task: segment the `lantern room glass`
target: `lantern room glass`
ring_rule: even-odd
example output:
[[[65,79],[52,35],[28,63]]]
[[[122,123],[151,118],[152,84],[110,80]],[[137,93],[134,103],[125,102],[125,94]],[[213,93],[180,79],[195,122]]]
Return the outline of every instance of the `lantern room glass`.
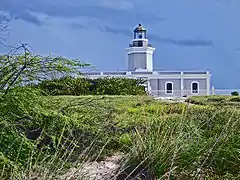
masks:
[[[143,27],[140,23],[139,25],[136,29],[135,27],[134,34],[134,39],[146,39],[147,38],[146,33],[146,29],[144,28]]]
[[[136,31],[138,32],[134,32],[134,39],[146,39],[146,31]]]

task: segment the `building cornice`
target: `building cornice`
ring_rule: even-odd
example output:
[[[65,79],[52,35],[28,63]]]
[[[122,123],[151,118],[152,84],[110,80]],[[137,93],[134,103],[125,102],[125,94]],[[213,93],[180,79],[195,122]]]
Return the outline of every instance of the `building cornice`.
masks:
[[[136,78],[142,78],[142,77],[150,79],[182,79],[180,78],[187,79],[199,79],[204,78],[202,79],[208,78],[212,75],[206,72],[196,72],[196,74],[193,74],[192,72],[189,74],[186,73],[188,72],[183,72],[172,74],[161,74],[161,72],[151,72],[145,71],[147,72],[104,72],[90,73],[86,73],[82,75],[85,77],[92,78],[111,77],[117,77]],[[163,71],[162,73],[164,73]]]
[[[126,50],[128,54],[135,53],[151,53],[152,54],[155,50],[155,48],[149,47],[128,47],[130,48],[126,48]]]

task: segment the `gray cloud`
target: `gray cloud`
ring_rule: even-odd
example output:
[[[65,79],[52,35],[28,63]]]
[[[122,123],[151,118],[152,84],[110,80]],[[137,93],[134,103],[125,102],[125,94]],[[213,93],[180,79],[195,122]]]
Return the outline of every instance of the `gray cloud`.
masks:
[[[163,19],[156,16],[150,13],[146,14],[141,11],[141,13],[137,11],[136,12],[132,11],[127,8],[115,8],[112,4],[108,6],[102,4],[98,2],[94,3],[86,3],[86,1],[81,1],[77,3],[77,1],[58,0],[53,0],[50,2],[49,0],[45,0],[25,1],[19,2],[19,0],[0,0],[0,7],[14,16],[14,17],[23,19],[24,20],[33,23],[37,25],[41,25],[41,21],[35,16],[28,12],[32,12],[43,13],[52,17],[76,18],[77,17],[90,17],[99,19],[101,21],[107,21],[111,23],[122,24],[136,24],[138,20],[150,22],[148,23],[162,21]],[[126,2],[121,6],[126,6]]]
[[[103,6],[108,7],[114,9],[132,9],[134,8],[134,4],[133,1],[125,0],[102,0],[102,4]]]
[[[99,28],[101,31],[108,32],[116,34],[121,34],[125,36],[131,37],[133,32],[132,30],[128,29],[122,29],[121,27],[117,28],[113,28],[108,26],[106,26],[102,28]]]
[[[3,26],[4,26],[9,23],[11,19],[10,18],[8,14],[2,11],[0,11],[0,25]]]
[[[89,27],[78,23],[71,23],[70,26],[74,28],[83,29],[89,29]]]
[[[213,46],[213,43],[209,40],[197,39],[187,39],[177,40],[173,38],[165,38],[160,36],[156,34],[151,34],[151,32],[148,36],[151,40],[152,41],[158,42],[175,45],[178,46],[187,46],[191,47],[208,46]],[[121,34],[125,36],[131,37],[133,32],[129,29],[118,28],[106,26],[105,27],[97,28],[100,30],[106,32],[117,34]]]
[[[182,39],[178,40],[171,38],[165,38],[158,36],[160,35],[153,34],[148,35],[150,36],[153,41],[160,42],[168,44],[171,44],[179,46],[189,46],[193,47],[202,46],[213,46],[213,44],[211,40],[196,39]]]
[[[9,15],[5,13],[0,11],[0,43],[1,45],[2,41],[5,41],[7,36],[8,36],[8,32],[10,19],[8,16]]]
[[[42,25],[42,21],[39,19],[38,18],[36,15],[31,14],[31,12],[23,11],[19,11],[21,12],[16,13],[16,15],[13,14],[12,16],[15,16],[12,18],[16,19],[20,19],[24,20],[28,22],[30,22],[38,26]]]
[[[62,0],[56,1],[54,0],[50,2],[47,0],[38,0],[26,2],[20,2],[16,0],[1,0],[0,5],[3,9],[10,13],[13,17],[27,21],[39,26],[43,23],[41,19],[37,17],[37,15],[30,12],[42,13],[47,15],[51,17],[70,18],[75,18],[82,17],[93,18],[98,20],[97,25],[92,24],[84,25],[80,23],[75,23],[71,24],[72,27],[77,28],[83,28],[85,29],[93,27],[98,29],[101,31],[124,35],[129,37],[132,36],[132,30],[121,28],[126,26],[131,25],[138,23],[138,21],[147,22],[149,23],[162,21],[166,19],[149,14],[146,14],[141,11],[132,11],[127,8],[116,8],[111,4],[107,6],[103,4],[99,3],[87,3],[83,1],[80,3],[76,1],[70,1]],[[210,41],[201,39],[182,39],[166,38],[162,37],[157,34],[148,34],[152,41],[175,45],[178,46],[189,46],[193,47],[202,46],[211,46],[214,44]],[[111,23],[107,26],[106,23]],[[127,5],[123,3],[124,7]]]

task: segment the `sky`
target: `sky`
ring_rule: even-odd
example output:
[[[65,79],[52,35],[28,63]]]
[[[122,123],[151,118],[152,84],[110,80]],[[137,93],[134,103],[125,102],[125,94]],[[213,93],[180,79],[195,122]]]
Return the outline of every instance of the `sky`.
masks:
[[[125,48],[127,48],[133,37],[133,30],[140,22],[147,30],[149,41],[156,50],[154,54],[154,69],[159,70],[208,70],[212,75],[212,79],[211,83],[217,89],[240,89],[240,82],[238,78],[240,74],[240,0],[87,0],[0,0],[0,28],[4,21],[8,26],[8,32],[0,32],[0,37],[6,44],[15,46],[22,42],[27,43],[35,54],[48,55],[50,54],[72,58],[76,58],[85,63],[89,63],[101,70],[123,70],[127,68],[127,56]],[[0,52],[4,53],[8,52],[9,48],[0,43]]]

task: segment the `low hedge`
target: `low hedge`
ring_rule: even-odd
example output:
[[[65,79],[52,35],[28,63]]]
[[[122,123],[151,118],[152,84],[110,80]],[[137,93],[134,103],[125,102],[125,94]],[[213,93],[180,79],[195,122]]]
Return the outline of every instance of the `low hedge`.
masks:
[[[77,96],[82,95],[146,95],[145,91],[144,86],[140,85],[144,83],[144,81],[140,79],[117,78],[101,78],[95,79],[79,78],[65,77],[63,78],[43,81],[36,86],[41,89],[41,90],[49,95],[73,95]]]

